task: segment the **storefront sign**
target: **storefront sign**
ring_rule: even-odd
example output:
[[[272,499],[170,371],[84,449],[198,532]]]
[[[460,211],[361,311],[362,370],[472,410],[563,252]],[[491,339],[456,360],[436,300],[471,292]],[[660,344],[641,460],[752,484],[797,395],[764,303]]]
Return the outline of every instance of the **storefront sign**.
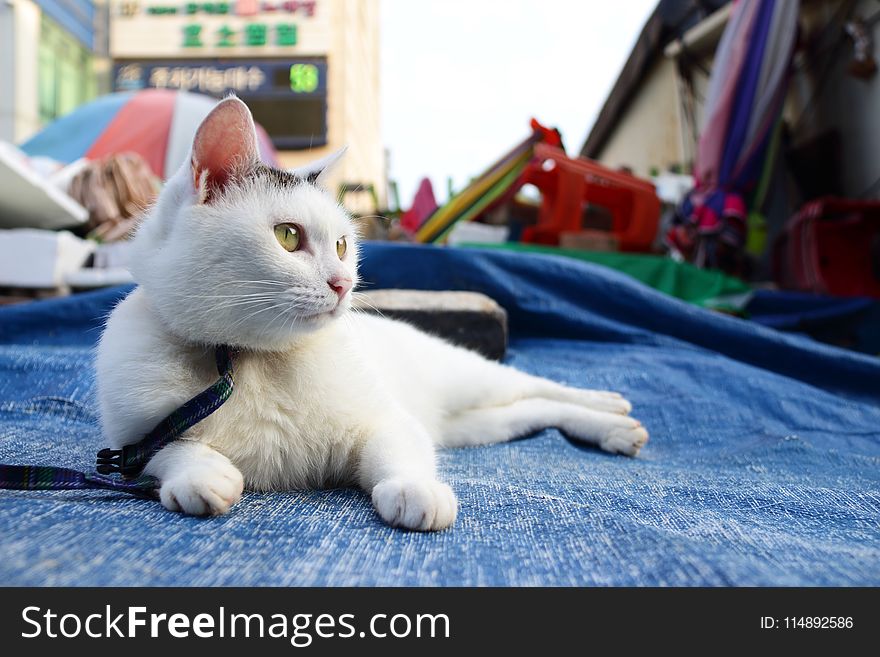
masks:
[[[117,91],[127,91],[148,88],[166,88],[197,92],[220,96],[226,92],[247,93],[261,92],[305,94],[326,93],[326,62],[321,59],[304,59],[281,62],[239,61],[226,63],[212,62],[133,62],[116,64],[114,71],[114,86]]]
[[[260,57],[289,56],[294,52],[316,54],[328,52],[332,30],[329,11],[320,11],[316,1],[291,0],[270,2],[253,0],[239,0],[235,2],[193,2],[189,3],[157,2],[148,3],[126,0],[118,4],[114,3],[115,13],[110,26],[110,55],[115,58],[138,59],[146,57],[175,57],[182,48],[199,57]]]
[[[194,15],[224,15],[253,16],[278,13],[295,14],[311,17],[315,14],[317,2],[313,0],[295,0],[275,1],[243,0],[223,2],[150,3],[133,0],[125,0],[119,3],[118,15],[124,17],[131,17],[144,13],[155,16]]]
[[[205,30],[202,24],[192,23],[183,27],[183,33],[182,48],[201,48],[207,45],[212,45],[223,48],[230,48],[240,45],[256,47],[267,46],[270,42],[270,35],[275,46],[294,46],[297,42],[297,25],[290,23],[281,23],[270,26],[262,23],[249,23],[237,26],[232,26],[225,24],[213,31]]]
[[[173,89],[207,94],[219,98],[232,90],[248,104],[255,118],[265,129],[278,149],[302,149],[321,146],[327,143],[327,61],[324,57],[281,60],[220,60],[198,61],[158,60],[118,62],[114,68],[114,86],[116,91],[130,91],[148,88]]]

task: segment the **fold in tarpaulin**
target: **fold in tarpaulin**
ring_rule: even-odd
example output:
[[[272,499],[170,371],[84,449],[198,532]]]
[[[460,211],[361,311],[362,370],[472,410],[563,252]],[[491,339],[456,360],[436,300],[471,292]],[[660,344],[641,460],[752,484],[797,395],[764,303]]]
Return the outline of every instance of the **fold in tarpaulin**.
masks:
[[[507,444],[439,452],[439,470],[461,499],[456,526],[441,533],[406,533],[386,527],[372,511],[368,495],[354,490],[247,493],[229,515],[206,520],[169,513],[156,503],[107,492],[51,493],[0,490],[0,580],[9,585],[739,585],[880,585],[880,361],[681,303],[603,266],[547,255],[367,243],[361,269],[368,288],[461,289],[487,293],[508,309],[511,333],[508,364],[578,387],[620,390],[634,403],[635,415],[649,428],[651,439],[636,460],[614,456],[574,443],[553,429]],[[104,318],[128,288],[0,309],[0,463],[49,463],[83,470],[92,466],[95,449],[106,444],[97,425],[92,352]]]
[[[880,302],[866,297],[838,297],[776,290],[756,289],[739,279],[713,269],[702,269],[690,264],[655,255],[592,251],[508,242],[497,244],[462,244],[457,246],[469,248],[498,249],[515,252],[540,253],[565,257],[601,265],[625,274],[656,290],[695,305],[741,316],[760,324],[782,330],[803,333],[823,342],[872,355],[880,355]]]
[[[880,300],[864,297],[836,297],[808,293],[773,290],[756,290],[752,295],[745,309],[746,316],[752,321],[781,330],[800,332],[827,343],[838,345],[876,357],[880,355]]]

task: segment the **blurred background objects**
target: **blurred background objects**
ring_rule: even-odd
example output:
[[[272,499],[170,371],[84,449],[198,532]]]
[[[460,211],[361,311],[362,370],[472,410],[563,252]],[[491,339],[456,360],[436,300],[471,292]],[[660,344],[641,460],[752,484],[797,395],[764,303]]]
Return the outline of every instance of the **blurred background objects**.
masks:
[[[0,281],[15,299],[53,293],[53,289],[21,290],[12,280],[62,280],[55,293],[127,280],[124,243],[142,211],[186,156],[191,135],[217,98],[233,91],[249,104],[258,123],[262,159],[293,168],[347,146],[349,152],[329,178],[328,186],[357,218],[367,239],[538,252],[603,263],[673,296],[868,352],[880,350],[868,336],[880,332],[880,133],[873,120],[880,108],[877,69],[878,0],[634,0],[625,11],[607,11],[589,3],[439,0],[245,0],[214,2],[159,0],[6,0],[0,11],[0,227],[0,247],[17,249],[15,229],[68,230],[89,244],[62,262],[73,271]],[[93,272],[99,263],[115,271]],[[65,243],[49,237],[53,250]]]

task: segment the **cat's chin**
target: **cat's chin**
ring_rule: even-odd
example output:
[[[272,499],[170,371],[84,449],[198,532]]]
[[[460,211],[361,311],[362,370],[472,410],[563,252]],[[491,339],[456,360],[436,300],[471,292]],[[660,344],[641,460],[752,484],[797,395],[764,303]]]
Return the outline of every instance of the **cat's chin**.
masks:
[[[156,308],[164,326],[169,332],[182,342],[194,345],[226,345],[251,351],[266,352],[284,351],[295,347],[310,336],[339,321],[351,308],[350,300],[346,298],[330,309],[299,317],[284,324],[285,330],[266,331],[266,326],[256,324],[246,328],[241,326],[238,331],[229,331],[223,327],[234,328],[237,320],[233,317],[223,321],[218,321],[213,331],[203,324],[203,320],[192,313],[171,312],[167,307],[157,304]]]
[[[282,334],[270,335],[262,335],[252,340],[239,336],[238,341],[231,341],[239,346],[255,351],[275,352],[288,350],[295,347],[310,336],[335,323],[351,309],[349,304],[343,303],[328,311],[315,314],[299,319],[294,326]]]
[[[327,311],[317,313],[304,319],[318,323],[325,323],[328,321],[340,318],[350,310],[351,306],[350,300],[348,298],[344,298],[333,308]]]

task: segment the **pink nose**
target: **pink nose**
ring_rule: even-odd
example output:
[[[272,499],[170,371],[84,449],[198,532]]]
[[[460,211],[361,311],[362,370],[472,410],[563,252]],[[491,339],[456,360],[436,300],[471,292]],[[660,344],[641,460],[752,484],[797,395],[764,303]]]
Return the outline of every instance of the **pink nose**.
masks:
[[[329,287],[334,290],[341,300],[352,288],[352,281],[350,278],[338,276],[333,276],[328,281]]]

